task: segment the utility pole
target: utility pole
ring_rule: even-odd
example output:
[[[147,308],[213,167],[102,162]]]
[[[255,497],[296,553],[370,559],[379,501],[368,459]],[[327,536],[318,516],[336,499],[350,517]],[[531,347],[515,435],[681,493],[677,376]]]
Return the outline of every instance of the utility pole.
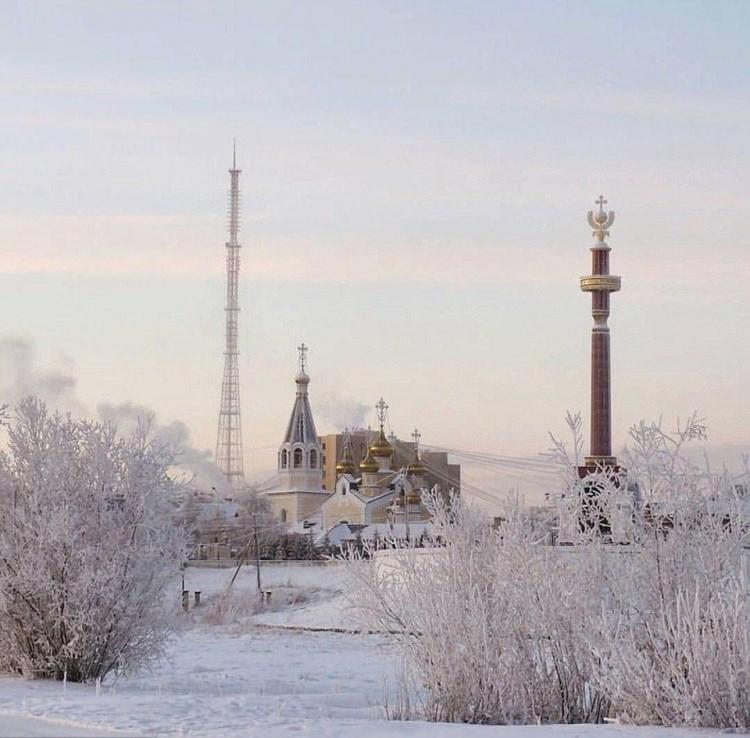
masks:
[[[249,539],[244,548],[235,571],[228,587],[231,588],[235,581],[243,564],[248,557],[251,541],[253,542],[255,549],[256,579],[258,595],[262,601],[261,574],[261,560],[259,547],[257,515],[256,511],[252,512],[252,539]]]
[[[262,592],[261,585],[261,563],[258,539],[258,535],[257,516],[255,511],[252,515],[253,523],[253,533],[256,556],[256,573],[257,589],[260,597]]]
[[[409,504],[408,496],[405,489],[403,491],[404,510],[405,528],[406,540],[408,545],[410,539],[409,518],[409,512],[408,508]]]

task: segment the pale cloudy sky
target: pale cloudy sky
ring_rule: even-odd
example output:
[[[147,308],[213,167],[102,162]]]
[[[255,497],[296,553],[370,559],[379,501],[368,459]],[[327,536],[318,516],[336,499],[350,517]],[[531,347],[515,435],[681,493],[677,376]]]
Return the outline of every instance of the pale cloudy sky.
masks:
[[[443,446],[521,455],[547,448],[546,430],[560,431],[567,407],[588,412],[589,298],[578,291],[577,279],[589,269],[590,232],[584,214],[601,191],[618,214],[611,240],[613,271],[623,276],[623,291],[613,297],[614,434],[621,444],[628,425],[640,419],[704,412],[715,444],[747,445],[749,416],[750,212],[750,4],[743,2],[292,2],[0,2],[0,335],[33,341],[42,365],[67,367],[78,379],[77,396],[85,406],[126,401],[151,406],[163,421],[184,420],[200,448],[214,447],[223,350],[225,205],[232,137],[237,136],[244,194],[241,334],[244,429],[247,449],[278,443],[292,402],[297,343],[310,345],[311,393],[321,431],[330,430],[345,408],[387,397],[394,429],[404,436],[418,424],[426,441]],[[249,475],[268,469],[273,451],[246,452]]]

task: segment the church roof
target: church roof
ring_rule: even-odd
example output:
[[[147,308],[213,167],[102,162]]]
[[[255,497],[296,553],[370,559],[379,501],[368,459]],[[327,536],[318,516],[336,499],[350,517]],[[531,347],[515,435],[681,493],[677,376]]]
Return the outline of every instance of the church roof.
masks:
[[[390,484],[398,479],[401,474],[400,472],[393,472],[379,480],[379,487],[381,490],[378,494],[371,496],[366,495],[359,489],[351,486],[351,482],[358,483],[360,478],[345,474],[338,479],[345,478],[349,483],[348,491],[351,496],[367,506],[377,501],[381,501],[383,497],[394,494],[394,490],[390,488]],[[331,494],[330,499],[335,495]]]
[[[308,388],[310,379],[306,372],[305,357],[306,348],[303,344],[300,348],[300,364],[298,373],[295,379],[297,387],[295,401],[285,435],[283,443],[289,443],[318,444],[318,437],[308,396]]]
[[[298,380],[298,389],[290,418],[284,439],[284,443],[301,443],[308,444],[312,443],[317,444],[318,438],[310,404],[305,385],[304,393],[300,391],[300,385]]]

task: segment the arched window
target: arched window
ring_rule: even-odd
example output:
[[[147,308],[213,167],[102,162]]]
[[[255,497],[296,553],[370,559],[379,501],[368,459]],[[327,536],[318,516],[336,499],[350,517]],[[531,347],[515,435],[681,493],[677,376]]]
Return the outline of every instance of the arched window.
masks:
[[[285,470],[288,466],[288,451],[284,448],[281,453],[281,468]]]
[[[280,512],[280,516],[281,522],[287,522],[287,510],[283,508]]]
[[[317,451],[314,449],[310,451],[310,468],[314,469],[317,468]]]
[[[293,464],[294,468],[301,468],[303,464],[303,452],[301,448],[295,448],[293,452]]]

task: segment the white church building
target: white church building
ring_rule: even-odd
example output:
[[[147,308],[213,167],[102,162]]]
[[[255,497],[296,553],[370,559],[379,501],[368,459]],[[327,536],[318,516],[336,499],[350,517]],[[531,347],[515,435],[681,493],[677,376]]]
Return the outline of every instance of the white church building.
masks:
[[[295,378],[296,394],[292,411],[283,441],[279,449],[277,462],[278,482],[275,488],[266,493],[271,503],[274,514],[282,522],[294,526],[317,513],[329,493],[323,487],[322,451],[318,437],[308,396],[309,377],[307,373],[306,360],[307,347],[303,344],[299,348],[299,368]]]
[[[323,460],[321,444],[316,429],[308,393],[310,378],[307,371],[306,345],[299,346],[299,367],[295,378],[296,395],[284,438],[278,451],[277,464],[278,481],[275,487],[263,493],[269,498],[274,516],[291,527],[302,527],[305,523],[314,525],[316,531],[325,531],[340,523],[360,524],[417,522],[426,520],[429,516],[421,503],[421,493],[425,486],[426,469],[419,456],[418,435],[415,431],[414,459],[403,469],[390,468],[395,449],[385,436],[384,429],[387,406],[381,398],[377,406],[380,431],[369,446],[367,456],[357,465],[353,462],[349,440],[344,444],[342,456],[336,466],[337,482],[333,492],[323,488]]]

